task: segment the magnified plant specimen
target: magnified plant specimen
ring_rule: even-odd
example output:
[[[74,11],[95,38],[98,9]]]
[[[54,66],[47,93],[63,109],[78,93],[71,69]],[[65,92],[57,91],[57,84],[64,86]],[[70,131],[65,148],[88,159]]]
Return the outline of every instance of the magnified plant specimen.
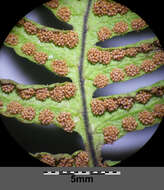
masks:
[[[164,64],[164,52],[157,37],[146,40],[142,40],[136,43],[119,47],[107,48],[103,48],[95,45],[99,41],[104,41],[108,39],[134,31],[142,30],[148,27],[147,23],[135,13],[130,10],[125,6],[111,0],[73,0],[69,1],[65,0],[51,0],[43,5],[50,11],[61,21],[73,26],[73,29],[65,30],[56,29],[39,24],[25,17],[21,19],[11,31],[4,42],[5,46],[12,48],[16,54],[37,64],[54,73],[55,76],[65,77],[69,78],[71,82],[56,83],[48,85],[29,85],[19,84],[11,80],[4,79],[0,79],[0,114],[9,117],[13,117],[24,123],[37,124],[45,126],[53,124],[59,127],[67,133],[77,132],[81,135],[85,146],[85,150],[78,150],[72,154],[63,153],[54,155],[47,152],[39,152],[31,155],[51,166],[62,167],[95,167],[93,166],[105,167],[114,165],[117,162],[109,161],[102,161],[101,152],[101,147],[105,144],[111,144],[129,132],[137,130],[141,130],[147,127],[161,122],[164,115],[164,79],[152,85],[144,87],[130,93],[94,98],[92,97],[95,90],[117,82],[126,81],[138,77],[156,70]]]

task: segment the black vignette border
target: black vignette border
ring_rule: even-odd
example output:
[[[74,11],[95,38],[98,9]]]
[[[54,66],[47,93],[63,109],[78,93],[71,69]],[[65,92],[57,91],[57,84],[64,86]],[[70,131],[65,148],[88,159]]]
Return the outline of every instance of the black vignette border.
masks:
[[[143,1],[132,0],[134,1],[128,0],[117,0],[117,2],[125,5],[138,14],[148,23],[150,27],[160,40],[160,42],[164,48],[164,36],[163,38],[164,28],[162,22],[164,15],[163,10],[162,1],[158,0],[154,1],[141,0]],[[0,144],[3,145],[1,151],[2,156],[0,156],[0,166],[46,166],[32,157],[20,147],[8,133],[6,129],[1,120],[0,121]],[[157,131],[154,135],[144,147],[138,152],[126,160],[121,162],[118,166],[164,166],[164,156],[162,156],[160,147],[163,142],[164,126],[164,122],[162,122],[159,127]],[[44,0],[30,0],[21,2],[17,0],[12,1],[1,1],[0,12],[1,23],[0,32],[0,46],[1,46],[5,38],[9,32],[19,19],[36,7],[41,4],[47,2]],[[9,150],[14,150],[10,153]]]

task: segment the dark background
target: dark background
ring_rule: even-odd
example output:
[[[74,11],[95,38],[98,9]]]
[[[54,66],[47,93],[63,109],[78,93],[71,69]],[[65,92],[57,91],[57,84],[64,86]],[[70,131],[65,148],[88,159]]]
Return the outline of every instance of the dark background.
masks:
[[[18,145],[14,139],[10,135],[7,131],[2,122],[0,120],[0,166],[46,166],[46,165],[38,161],[32,157]],[[163,121],[157,131],[145,146],[138,152],[129,158],[119,164],[119,166],[164,166],[163,146],[164,128],[164,124]],[[118,0],[116,1],[128,6],[132,10],[137,13],[148,23],[150,27],[160,40],[161,44],[164,46],[163,35],[164,31],[163,22],[163,17],[164,17],[162,8],[163,8],[161,0],[152,1],[142,0],[141,2],[135,0],[131,1],[123,0]],[[40,0],[26,1],[20,2],[17,0],[12,1],[1,1],[0,12],[1,23],[0,28],[0,42],[1,44],[9,32],[19,19],[29,12],[42,3],[47,1]]]

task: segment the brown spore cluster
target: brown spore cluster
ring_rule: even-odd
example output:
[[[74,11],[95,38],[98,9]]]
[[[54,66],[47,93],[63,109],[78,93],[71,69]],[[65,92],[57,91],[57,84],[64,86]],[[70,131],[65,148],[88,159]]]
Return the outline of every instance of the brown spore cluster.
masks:
[[[66,45],[67,38],[67,34],[65,33],[59,32],[57,31],[56,33],[55,31],[52,39],[52,43],[53,41],[54,45],[58,46],[63,47]]]
[[[17,35],[12,33],[11,33],[6,37],[5,42],[6,43],[12,46],[16,46],[18,44],[19,40]]]
[[[50,97],[54,100],[58,102],[60,102],[64,99],[67,98],[65,99],[69,99],[73,97],[74,95],[75,97],[76,91],[77,90],[75,85],[74,84],[70,82],[71,83],[68,83],[62,86],[58,86],[51,90],[50,93]]]
[[[95,64],[99,62],[100,56],[100,51],[96,48],[91,48],[88,52],[87,57],[88,55],[88,61],[92,63],[93,64]]]
[[[95,64],[99,62],[100,63],[105,64],[105,65],[110,63],[111,57],[111,56],[110,52],[106,51],[101,51],[96,48],[91,48],[88,52],[87,57],[88,55],[88,61],[92,63],[93,64]]]
[[[137,66],[133,64],[129,64],[131,65],[125,67],[125,71],[127,75],[127,76],[132,77],[133,77],[139,74],[140,70],[141,69]]]
[[[163,65],[164,63],[164,51],[158,51],[154,54],[153,59],[154,64],[159,65]]]
[[[32,98],[35,94],[35,90],[33,88],[30,88],[26,89],[18,90],[18,92],[21,98],[26,100]]]
[[[23,26],[25,22],[26,22],[24,18],[23,18],[19,20],[16,25],[19,27]]]
[[[103,101],[98,99],[93,99],[91,103],[91,109],[93,114],[96,115],[100,115],[104,114],[104,113],[106,110],[105,106]]]
[[[125,54],[126,56],[125,52],[126,54],[125,50],[121,49],[116,49],[111,52],[112,55],[112,59],[118,61],[119,61],[124,58]]]
[[[146,26],[146,22],[141,18],[136,18],[138,19],[134,19],[131,23],[131,25],[132,29],[137,30],[137,31],[142,29]]]
[[[153,44],[153,45],[157,47],[162,48],[162,46],[159,40],[158,39],[154,41]]]
[[[59,4],[59,0],[52,0],[47,2],[44,4],[53,9],[54,9],[58,8]]]
[[[111,144],[115,141],[116,141],[118,137],[119,131],[117,128],[118,127],[113,126],[109,126],[103,129],[104,140],[106,144]]]
[[[43,101],[47,99],[48,98],[50,93],[49,92],[48,88],[44,88],[40,89],[37,89],[36,92],[36,96],[35,96],[37,100]]]
[[[29,120],[30,121],[34,119],[36,114],[34,108],[30,107],[25,107],[27,108],[23,108],[21,114],[22,118],[26,120]]]
[[[43,29],[38,29],[37,36],[41,42],[51,42],[53,38],[54,33],[53,32],[53,31],[42,28]]]
[[[106,40],[110,38],[112,34],[112,31],[110,29],[106,27],[104,27],[100,28],[101,29],[97,32],[98,38],[101,42],[102,41]]]
[[[106,51],[100,51],[100,55],[99,62],[105,65],[109,64],[111,59],[111,57],[110,52]]]
[[[56,31],[56,33],[55,31],[52,39],[52,43],[53,41],[54,45],[58,46],[63,47],[66,45],[67,38],[67,34],[65,33],[61,33],[63,32]]]
[[[145,44],[141,44],[139,48],[140,48],[140,52],[145,53],[146,53],[153,50],[154,48],[153,44],[151,43],[143,43]]]
[[[106,109],[108,112],[112,112],[118,109],[118,107],[117,100],[112,98],[108,98],[104,100],[104,104],[106,108]]]
[[[140,112],[138,116],[139,119],[142,124],[147,125],[152,124],[154,121],[155,120],[153,116],[153,113],[148,111],[142,111],[144,112]]]
[[[149,92],[145,91],[140,91],[140,92],[136,94],[135,99],[136,101],[140,103],[145,104],[149,101],[152,96],[153,95]]]
[[[69,31],[66,35],[66,40],[65,45],[69,48],[74,48],[76,45],[77,47],[77,45],[79,41],[78,33],[71,31]]]
[[[155,70],[156,66],[152,60],[150,59],[146,59],[148,60],[144,60],[141,65],[142,66],[140,66],[142,70],[146,73],[151,72]]]
[[[34,55],[34,54],[36,50],[36,48],[34,44],[30,42],[28,42],[24,44],[21,48],[21,50],[24,54],[29,56]]]
[[[52,41],[55,45],[62,47],[67,46],[69,48],[75,48],[73,47],[77,46],[78,42],[79,42],[79,38],[77,33],[73,31],[70,31],[66,33],[62,32],[54,32],[53,36]]]
[[[96,76],[93,83],[97,88],[103,88],[108,85],[109,81],[108,77],[106,75],[100,74]]]
[[[75,126],[75,124],[71,117],[71,114],[66,112],[62,112],[62,114],[61,112],[57,118],[57,120],[61,126],[62,126],[65,131],[69,132],[73,132],[73,130]]]
[[[48,55],[46,53],[42,52],[38,52],[36,47],[33,43],[29,42],[25,43],[21,48],[21,50],[25,55],[29,56],[33,56],[34,60],[38,63],[42,65],[45,64],[48,59]]]
[[[74,157],[76,158],[74,158],[76,167],[87,167],[89,162],[89,157],[87,152],[85,151],[81,151],[81,152],[77,154],[78,155]]]
[[[118,99],[117,97],[117,102],[120,108],[123,109],[127,110],[131,109],[134,103],[134,98],[132,97],[119,97]]]
[[[113,31],[116,33],[121,34],[127,32],[129,28],[127,23],[123,21],[116,23],[113,28]]]
[[[33,23],[29,21],[25,21],[24,25],[23,25],[25,30],[28,34],[33,35],[37,34],[38,29],[37,28]]]
[[[127,7],[115,2],[113,2],[106,0],[99,0],[95,2],[93,6],[93,11],[95,15],[100,16],[106,15],[110,16],[114,16],[118,14],[118,13],[122,15],[126,14],[129,10]]]
[[[9,84],[2,84],[1,86],[1,90],[6,93],[10,93],[13,92],[14,88],[15,90],[15,85],[13,84],[7,83]]]
[[[154,107],[154,108],[153,112],[155,117],[159,118],[163,118],[164,116],[164,104],[156,104]]]
[[[65,22],[68,22],[70,20],[71,16],[71,12],[69,8],[67,7],[62,7],[58,9],[57,14],[57,15],[59,18],[60,19]]]
[[[120,3],[113,2],[113,5],[115,5],[117,10],[120,15],[124,15],[125,14],[129,11],[128,7],[125,6],[120,4]]]
[[[48,57],[46,53],[42,52],[35,52],[34,57],[35,61],[40,64],[43,65],[45,64],[48,59]]]
[[[54,157],[49,154],[45,154],[41,156],[40,161],[42,161],[42,162],[51,166],[55,166],[56,161]]]
[[[138,124],[135,119],[134,117],[130,116],[129,117],[125,117],[122,121],[122,126],[126,132],[127,130],[128,132],[133,131],[137,128]]]
[[[58,162],[57,167],[73,167],[74,163],[74,159],[70,158],[62,158],[61,160],[60,158],[59,164]]]
[[[55,60],[54,62],[53,60],[52,67],[53,71],[59,75],[62,76],[66,76],[68,73],[68,67],[66,63],[66,61],[62,60]]]
[[[3,103],[0,99],[0,110],[3,106]]]
[[[64,91],[64,87],[62,86],[58,86],[56,87],[52,90],[50,92],[50,96],[54,101],[59,102],[61,102],[64,98],[65,100]]]
[[[19,103],[17,101],[14,101],[10,102],[7,106],[7,112],[14,115],[19,114],[20,114],[23,108],[23,106]]]
[[[138,53],[138,48],[133,47],[131,48],[127,48],[125,51],[126,56],[133,57],[135,57]]]
[[[38,118],[41,123],[41,124],[46,125],[47,125],[51,124],[54,118],[55,117],[53,112],[48,109],[44,109],[44,110],[40,112],[39,117],[40,118]]]
[[[110,77],[113,82],[118,82],[123,80],[125,76],[125,73],[121,70],[123,69],[116,68],[112,70],[110,74]]]
[[[163,96],[164,94],[164,87],[160,86],[158,87],[152,87],[151,91],[151,95],[152,94],[156,96]]]
[[[74,97],[77,89],[75,85],[76,84],[70,83],[68,83],[64,85],[64,94],[65,98],[69,99],[73,97],[73,95]]]

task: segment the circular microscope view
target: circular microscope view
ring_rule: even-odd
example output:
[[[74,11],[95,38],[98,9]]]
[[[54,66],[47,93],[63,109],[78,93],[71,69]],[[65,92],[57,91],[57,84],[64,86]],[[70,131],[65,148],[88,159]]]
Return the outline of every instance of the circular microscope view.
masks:
[[[111,0],[85,0],[81,1],[73,0],[52,0],[34,9],[17,23],[6,38],[0,52],[0,110],[1,118],[10,134],[30,155],[51,166],[60,167],[92,167],[96,166],[103,167],[112,166],[129,157],[145,145],[155,132],[164,115],[164,66],[164,52],[157,37],[142,18],[125,6]]]

